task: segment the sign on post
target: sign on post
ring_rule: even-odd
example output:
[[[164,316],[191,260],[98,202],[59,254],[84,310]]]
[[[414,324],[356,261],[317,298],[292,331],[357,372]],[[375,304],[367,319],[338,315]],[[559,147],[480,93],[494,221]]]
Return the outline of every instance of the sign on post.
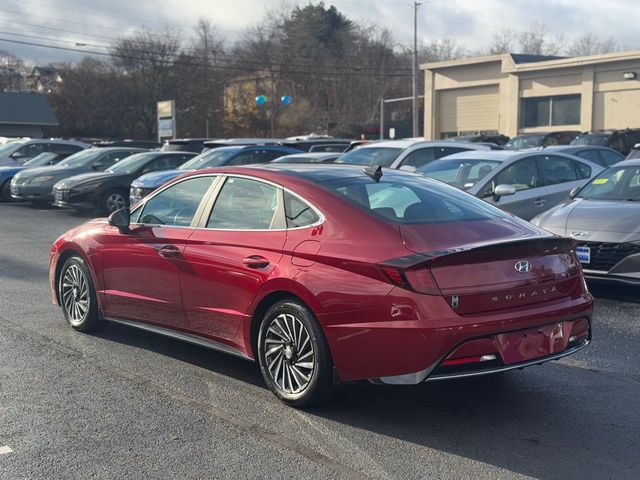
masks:
[[[166,100],[157,102],[157,115],[158,137],[159,143],[166,139],[175,139],[176,135],[175,100]]]
[[[389,128],[389,138],[393,140],[396,136],[396,132],[395,128]]]

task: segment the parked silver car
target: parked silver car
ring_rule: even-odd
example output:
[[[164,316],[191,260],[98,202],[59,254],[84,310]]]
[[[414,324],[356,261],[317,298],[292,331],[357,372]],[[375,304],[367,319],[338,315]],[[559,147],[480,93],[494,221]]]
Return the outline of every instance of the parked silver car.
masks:
[[[90,147],[90,145],[82,142],[65,140],[37,139],[33,140],[30,139],[26,140],[19,140],[8,143],[0,148],[0,166],[19,166],[38,155],[45,152],[54,152],[54,153],[74,151],[79,151]]]
[[[574,191],[572,197],[553,208],[535,217],[532,223],[558,235],[575,238],[579,242],[576,251],[587,278],[611,282],[640,285],[640,158],[621,162],[605,170],[578,191]]]
[[[458,187],[504,210],[528,220],[568,198],[571,190],[584,184],[604,169],[602,166],[574,156],[557,153],[548,153],[543,150],[515,151],[472,151],[455,154],[432,162],[416,172],[441,180]]]
[[[491,146],[484,144],[472,142],[430,141],[411,139],[393,141],[375,142],[361,146],[357,149],[346,153],[337,159],[335,163],[340,163],[368,165],[380,165],[384,167],[413,171],[437,159],[456,153],[472,150],[479,150],[486,151],[491,150]]]

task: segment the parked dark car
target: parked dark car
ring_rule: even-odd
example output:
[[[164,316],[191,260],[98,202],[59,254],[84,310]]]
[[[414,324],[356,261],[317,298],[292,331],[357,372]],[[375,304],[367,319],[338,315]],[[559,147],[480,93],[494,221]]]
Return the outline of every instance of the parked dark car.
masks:
[[[495,144],[499,146],[504,146],[506,142],[510,141],[510,137],[500,134],[480,134],[476,135],[462,135],[451,137],[446,138],[446,140],[451,141],[476,142],[487,143],[491,143]]]
[[[62,207],[93,208],[109,213],[122,208],[129,206],[129,192],[132,181],[142,175],[148,173],[175,169],[197,154],[191,152],[145,152],[132,155],[114,165],[103,172],[86,173],[67,178],[55,184],[53,188],[54,206]]]
[[[523,134],[512,138],[504,144],[503,148],[509,150],[542,147],[556,145],[567,145],[581,133],[577,131],[559,131],[557,132]]]
[[[271,163],[334,163],[336,159],[340,156],[340,153],[308,152],[303,153],[291,154],[282,156],[272,161]]]
[[[590,161],[603,166],[604,167],[608,167],[625,159],[625,157],[619,152],[608,147],[585,145],[563,145],[559,146],[546,147],[544,152],[557,152],[576,156]]]
[[[51,166],[31,168],[18,173],[14,177],[11,182],[11,195],[13,199],[38,203],[47,203],[53,201],[52,189],[54,184],[63,179],[83,173],[96,172],[102,172],[121,160],[135,153],[144,152],[142,149],[114,147],[87,149],[70,156],[56,165]]]
[[[208,141],[215,140],[208,138],[189,138],[185,139],[174,139],[170,140],[163,145],[161,149],[163,151],[184,151],[188,152],[201,153],[204,148],[204,143]]]
[[[285,403],[299,408],[328,400],[336,384],[361,380],[399,385],[491,374],[536,365],[572,354],[590,343],[593,303],[570,241],[549,233],[443,183],[406,172],[353,165],[317,165],[269,164],[260,166],[224,167],[194,172],[172,182],[136,206],[72,229],[56,240],[51,248],[49,278],[52,298],[72,328],[86,333],[109,321],[207,347],[258,362],[266,385]]]
[[[132,140],[127,139],[123,140],[108,140],[96,142],[92,146],[101,148],[106,147],[122,147],[141,148],[151,150],[162,148],[162,144],[156,141],[146,140]]]
[[[324,151],[337,152],[335,151],[344,152],[350,145],[352,140],[346,139],[318,138],[312,139],[290,140],[282,141],[280,145],[308,152],[314,148],[314,151]]]
[[[276,145],[280,143],[280,139],[260,138],[232,138],[228,139],[223,139],[211,140],[204,142],[204,146],[203,151],[222,147],[231,146],[240,146],[263,145]]]
[[[640,129],[627,129],[623,130],[619,130],[592,132],[584,133],[577,136],[571,143],[573,145],[594,145],[605,146],[613,149],[619,151],[622,155],[627,156],[636,144],[640,143]]]
[[[189,171],[218,166],[235,165],[244,165],[266,163],[284,155],[303,152],[299,150],[277,145],[254,145],[252,146],[240,146],[222,147],[211,150],[206,150],[177,169],[151,173],[143,175],[132,182],[130,192],[130,204],[133,205],[150,193],[168,181]]]
[[[631,159],[640,158],[640,144],[636,144],[632,150],[630,152],[626,158],[629,159]]]

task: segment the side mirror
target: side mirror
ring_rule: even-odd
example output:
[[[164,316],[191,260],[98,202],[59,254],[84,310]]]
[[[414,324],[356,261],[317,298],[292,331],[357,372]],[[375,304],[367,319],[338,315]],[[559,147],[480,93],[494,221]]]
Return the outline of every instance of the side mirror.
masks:
[[[130,212],[128,208],[124,208],[115,211],[108,217],[109,225],[117,227],[120,230],[128,230],[130,223]]]
[[[18,160],[25,158],[25,155],[22,153],[18,151],[17,151],[10,155],[11,158]]]
[[[403,165],[399,167],[399,170],[404,171],[410,172],[413,173],[417,171],[416,167],[408,165]]]
[[[497,186],[496,187],[493,195],[495,200],[498,201],[501,197],[506,196],[514,195],[517,191],[515,187],[511,185],[503,184],[501,184]]]
[[[573,199],[581,189],[581,187],[576,187],[572,189],[569,194],[570,198],[572,198]]]

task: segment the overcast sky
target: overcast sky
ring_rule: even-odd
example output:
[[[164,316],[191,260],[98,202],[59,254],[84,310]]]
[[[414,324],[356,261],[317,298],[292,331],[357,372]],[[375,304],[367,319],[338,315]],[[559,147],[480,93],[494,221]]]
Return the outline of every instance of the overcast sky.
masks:
[[[194,24],[200,16],[209,17],[217,27],[220,34],[227,39],[226,46],[230,48],[245,28],[259,23],[266,9],[282,6],[283,2],[275,0],[161,0],[147,1],[113,0],[3,0],[0,4],[0,38],[81,50],[104,51],[103,46],[143,25],[180,29],[187,35],[192,33]],[[640,37],[637,32],[640,21],[640,7],[637,0],[443,0],[426,0],[419,10],[419,40],[425,42],[432,39],[452,38],[471,50],[485,49],[495,32],[505,27],[518,31],[526,30],[536,23],[543,22],[550,32],[569,41],[584,32],[591,32],[602,37],[613,36],[625,49],[640,49]],[[398,43],[408,46],[413,42],[412,0],[326,0],[325,5],[334,5],[352,20],[373,23],[391,30]],[[0,41],[0,48],[38,63],[65,60],[77,60],[82,54],[66,51]],[[287,1],[287,5],[305,5],[309,1]]]

